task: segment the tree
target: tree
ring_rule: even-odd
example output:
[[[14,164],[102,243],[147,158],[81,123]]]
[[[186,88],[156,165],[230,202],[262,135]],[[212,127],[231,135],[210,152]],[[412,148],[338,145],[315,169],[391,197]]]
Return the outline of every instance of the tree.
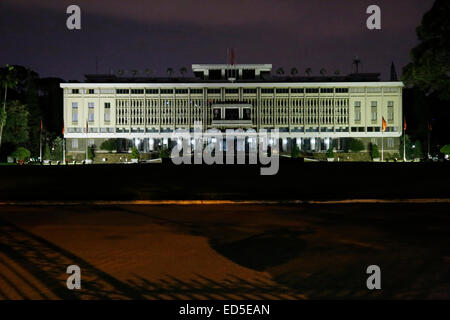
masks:
[[[167,74],[170,76],[168,77],[172,77],[172,76],[174,72],[173,68],[169,67],[168,69],[167,67]]]
[[[25,148],[23,147],[19,147],[10,155],[17,160],[24,161],[28,160],[30,158],[31,154],[31,152]]]
[[[405,145],[406,155],[406,159],[409,160],[414,158],[414,152],[413,145],[409,136],[410,135],[406,135],[405,138],[406,143]],[[401,139],[400,147],[399,148],[400,158],[404,159],[403,158],[403,153],[404,149],[403,144],[403,139]]]
[[[291,152],[291,157],[294,158],[299,158],[301,153],[299,148],[297,144],[294,144],[294,145]]]
[[[136,146],[133,146],[131,154],[131,158],[134,159],[139,159],[140,155],[140,154]]]
[[[413,146],[413,155],[414,159],[421,159],[423,156],[422,144],[421,144],[420,140],[416,140]]]
[[[187,68],[185,67],[181,67],[179,71],[180,71],[180,73],[184,78],[184,74],[187,73]]]
[[[51,153],[50,148],[48,144],[49,143],[46,143],[44,149],[43,159],[46,160],[50,160],[51,158]]]
[[[340,74],[340,70],[335,70],[334,74],[335,76],[339,76]]]
[[[148,68],[147,67],[144,71],[147,76],[150,76],[152,72],[152,70]]]
[[[118,71],[117,69],[117,74],[118,72],[119,76],[123,76],[124,74],[124,70],[123,69],[119,69]]]
[[[8,115],[4,128],[3,133],[3,142],[7,142],[16,145],[22,144],[27,142],[29,138],[29,132],[28,121],[29,113],[25,105],[16,100],[8,102],[6,110]]]
[[[169,158],[170,156],[170,151],[167,147],[163,147],[160,151],[159,153],[159,157],[162,158]]]
[[[448,144],[444,146],[440,149],[440,152],[444,154],[445,155],[450,155],[450,144]]]
[[[420,43],[410,51],[410,56],[411,62],[403,69],[403,79],[407,85],[413,85],[418,87],[423,91],[427,93],[437,92],[441,99],[446,100],[450,100],[450,2],[447,0],[436,0],[431,10],[426,13],[423,18],[421,24],[416,30],[417,35]]]
[[[134,78],[138,72],[138,70],[134,69],[133,70],[132,68],[131,73],[133,76]]]
[[[88,159],[90,160],[94,160],[95,156],[95,147],[93,146],[88,146]]]
[[[330,147],[327,152],[326,154],[327,158],[334,158],[334,154],[333,147]]]
[[[309,76],[312,74],[312,69],[309,67],[305,69],[305,73],[308,77]]]
[[[377,145],[378,144],[371,143],[370,146],[370,150],[372,158],[373,159],[380,158],[380,154],[379,149]]]
[[[109,140],[105,140],[100,146],[100,149],[103,150],[105,150],[111,153],[112,152],[117,150],[118,146],[118,144],[117,139],[107,139]]]
[[[280,67],[281,68],[278,68],[276,72],[277,74],[277,75],[281,76],[284,75],[284,69]]]
[[[53,142],[53,153],[52,160],[59,161],[63,161],[63,139],[60,137],[56,137],[54,141]]]
[[[361,140],[353,138],[350,138],[348,142],[348,149],[353,152],[359,152],[365,149],[364,146],[363,142]]]
[[[296,76],[298,73],[298,69],[296,67],[292,67],[294,68],[291,68],[291,73],[290,71],[291,75],[292,76]]]
[[[327,73],[327,70],[324,68],[323,67],[320,71],[320,74],[325,77]]]
[[[6,107],[8,87],[10,89],[17,87],[18,80],[16,76],[14,67],[7,65],[5,68],[0,69],[0,85],[3,90],[4,88],[4,95],[3,106],[0,111],[0,147],[1,147],[3,131],[4,127],[6,123],[7,115]]]

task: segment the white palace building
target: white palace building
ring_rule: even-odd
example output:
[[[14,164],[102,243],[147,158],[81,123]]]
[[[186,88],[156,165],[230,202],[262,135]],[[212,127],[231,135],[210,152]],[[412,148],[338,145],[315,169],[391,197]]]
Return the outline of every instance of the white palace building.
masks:
[[[350,137],[362,140],[365,144],[374,143],[388,151],[397,152],[402,134],[402,93],[403,83],[397,81],[381,82],[377,73],[359,73],[342,76],[332,76],[276,77],[271,75],[272,64],[240,64],[236,65],[216,64],[193,64],[194,78],[158,78],[120,77],[113,75],[86,75],[86,83],[69,82],[60,84],[64,94],[64,121],[67,152],[75,158],[84,159],[86,143],[99,149],[101,143],[107,139],[118,139],[123,150],[128,151],[130,145],[137,145],[142,153],[172,145],[171,134],[180,128],[192,133],[195,123],[201,123],[204,131],[215,128],[223,132],[228,129],[279,131],[279,149],[288,152],[295,142],[304,151],[324,152],[331,147],[341,151]],[[383,131],[383,118],[387,126]]]

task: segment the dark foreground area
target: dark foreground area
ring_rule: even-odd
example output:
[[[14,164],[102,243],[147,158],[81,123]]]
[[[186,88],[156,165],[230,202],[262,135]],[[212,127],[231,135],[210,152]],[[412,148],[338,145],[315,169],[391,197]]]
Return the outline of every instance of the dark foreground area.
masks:
[[[175,165],[170,162],[162,164],[36,166],[0,166],[0,200],[95,200],[178,199],[228,199],[232,200],[247,199],[282,200],[370,198],[450,198],[450,191],[448,177],[450,177],[450,163],[444,163],[313,163],[303,162],[292,159],[280,158],[278,175],[270,176],[261,176],[259,165]]]
[[[450,299],[450,217],[448,204],[364,204],[354,205],[250,206],[235,205],[161,206],[2,206],[0,213],[0,299],[306,299],[403,299],[420,298]],[[81,269],[81,291],[71,291],[66,288],[66,267],[76,263]],[[381,268],[381,290],[369,291],[366,286],[366,267],[374,264]]]

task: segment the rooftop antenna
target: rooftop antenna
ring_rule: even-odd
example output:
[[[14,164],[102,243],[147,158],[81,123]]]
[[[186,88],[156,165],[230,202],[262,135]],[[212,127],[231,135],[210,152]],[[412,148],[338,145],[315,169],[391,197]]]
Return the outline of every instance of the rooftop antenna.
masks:
[[[229,79],[232,83],[233,82],[235,81],[237,77],[235,65],[235,52],[234,48],[231,48],[230,66],[230,73],[228,77],[228,81]],[[233,72],[231,72],[232,71],[233,69]]]
[[[394,62],[392,62],[391,66],[390,77],[390,81],[398,81],[398,78],[395,67]]]
[[[355,56],[353,60],[352,65],[355,65],[356,67],[356,72],[358,75],[359,71],[359,66],[361,63],[361,61],[359,57],[357,56]]]

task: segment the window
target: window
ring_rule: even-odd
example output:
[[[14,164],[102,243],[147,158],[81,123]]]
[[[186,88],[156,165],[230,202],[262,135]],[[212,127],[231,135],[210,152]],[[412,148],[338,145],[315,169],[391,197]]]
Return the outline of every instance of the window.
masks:
[[[288,94],[289,93],[289,89],[287,88],[278,88],[277,90],[276,88],[276,93],[284,94]]]
[[[145,92],[147,94],[158,94],[159,92],[159,90],[157,89],[146,89]]]
[[[372,121],[376,121],[377,119],[377,108],[376,106],[372,106],[371,109],[371,119]]]
[[[255,94],[257,93],[257,89],[255,88],[244,88],[243,91],[244,94]]]
[[[207,91],[208,94],[219,94],[221,93],[221,89],[218,89],[208,88]]]
[[[359,101],[355,101],[355,121],[361,121],[361,102]]]
[[[306,91],[306,93],[318,93],[319,91],[319,89],[317,88],[307,88]]]
[[[106,109],[110,109],[111,104],[110,103],[106,103],[104,104],[105,108]]]
[[[394,148],[394,140],[392,138],[388,138],[387,143],[388,147],[392,148],[393,146]]]
[[[95,145],[94,144],[94,139],[89,139],[88,145],[91,146]]]
[[[173,94],[173,89],[161,89],[161,94]]]
[[[393,121],[394,119],[394,110],[393,101],[389,101],[388,104],[388,121]]]
[[[376,101],[372,101],[371,103],[371,107],[377,107],[377,102]]]
[[[73,139],[72,142],[72,147],[73,149],[77,149],[78,147],[78,139]]]
[[[333,88],[321,88],[320,91],[322,93],[333,93]]]
[[[227,88],[226,90],[225,88],[225,93],[228,94],[237,94],[239,93],[239,89],[235,88]]]
[[[95,108],[94,107],[94,103],[93,102],[89,102],[88,104],[88,108],[91,109]]]
[[[266,94],[270,94],[274,93],[274,89],[272,88],[263,88],[262,90],[261,88],[261,93]]]
[[[203,94],[203,89],[191,89],[190,92],[192,94]]]
[[[79,89],[72,89],[72,94],[79,94]]]
[[[144,89],[131,89],[131,94],[144,94]]]
[[[177,94],[188,94],[188,89],[176,89],[175,92]]]
[[[244,108],[243,111],[243,120],[251,120],[251,109],[249,108]]]
[[[214,120],[220,120],[221,118],[221,110],[219,108],[215,108],[213,112],[214,112],[213,119]]]
[[[72,105],[72,122],[78,122],[78,104],[77,102],[73,102]]]
[[[304,93],[304,89],[302,88],[293,88],[292,90],[291,88],[291,93]]]
[[[94,122],[94,113],[93,112],[89,112],[88,117],[88,121],[90,122]]]
[[[90,94],[94,94],[95,92],[95,90],[93,89],[88,89],[88,92],[86,93]]]
[[[116,89],[116,94],[129,94],[129,89]]]
[[[110,109],[105,109],[104,117],[104,121],[106,122],[110,122]]]
[[[348,93],[349,91],[349,89],[347,88],[336,88],[335,91],[337,93]]]

